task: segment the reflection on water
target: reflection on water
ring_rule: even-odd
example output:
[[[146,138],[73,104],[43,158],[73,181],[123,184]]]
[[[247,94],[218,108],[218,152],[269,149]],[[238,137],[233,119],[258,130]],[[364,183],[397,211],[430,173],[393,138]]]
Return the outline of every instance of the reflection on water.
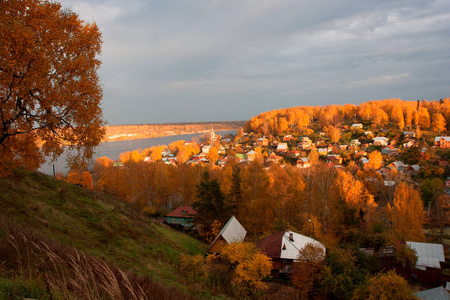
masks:
[[[201,133],[191,134],[170,136],[127,141],[106,142],[99,145],[95,154],[94,155],[94,159],[97,157],[108,157],[113,160],[117,160],[120,154],[129,151],[140,149],[150,148],[151,146],[168,145],[173,142],[180,140],[190,141],[195,137],[200,137]],[[41,173],[52,175],[53,173],[53,164],[55,165],[55,171],[67,173],[68,169],[66,167],[66,156],[64,153],[56,162],[52,163],[47,163],[41,166],[41,167],[38,171],[43,172]],[[215,132],[223,137],[226,134],[236,134],[236,130],[232,130],[230,131],[221,131]]]

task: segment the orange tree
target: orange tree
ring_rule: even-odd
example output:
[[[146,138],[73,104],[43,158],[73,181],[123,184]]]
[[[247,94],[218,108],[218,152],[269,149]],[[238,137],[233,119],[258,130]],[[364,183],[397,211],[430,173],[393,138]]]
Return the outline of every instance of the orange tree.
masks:
[[[68,160],[71,166],[78,167],[91,157],[95,146],[100,142],[104,132],[104,122],[100,105],[102,91],[97,73],[100,63],[97,57],[101,50],[101,34],[96,24],[84,23],[73,11],[62,9],[60,4],[52,1],[34,0],[23,0],[19,1],[0,1],[0,8],[0,175],[6,175],[13,169],[21,165],[31,169],[37,169],[47,155],[55,159],[62,153],[67,145],[72,150]]]

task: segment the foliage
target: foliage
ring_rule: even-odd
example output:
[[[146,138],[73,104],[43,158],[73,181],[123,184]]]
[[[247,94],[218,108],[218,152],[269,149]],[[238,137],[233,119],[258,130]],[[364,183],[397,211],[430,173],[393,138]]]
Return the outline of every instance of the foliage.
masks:
[[[419,193],[415,189],[404,182],[401,182],[396,188],[394,198],[393,205],[388,204],[388,213],[392,226],[393,230],[400,240],[422,241],[424,237],[422,230],[423,218],[423,205]]]
[[[402,265],[402,267],[414,268],[417,262],[418,258],[416,250],[412,249],[409,245],[402,243],[400,243],[397,247],[395,252],[394,253],[394,257],[396,261]]]
[[[307,298],[313,296],[319,287],[320,281],[320,274],[323,270],[324,264],[325,253],[322,247],[311,243],[308,243],[299,251],[298,260],[294,261],[291,280],[294,285],[299,289],[303,297]]]
[[[425,206],[429,205],[430,203],[434,203],[437,199],[438,197],[444,193],[444,187],[442,182],[443,181],[438,178],[426,178],[420,185],[420,192]]]
[[[13,169],[20,166],[36,170],[43,162],[45,156],[58,157],[67,147],[72,150],[68,155],[69,164],[78,168],[85,165],[87,159],[91,158],[95,147],[99,144],[104,133],[101,106],[102,91],[97,72],[101,62],[97,59],[101,49],[101,33],[95,24],[84,23],[77,14],[69,10],[63,10],[60,3],[38,0],[25,0],[23,1],[3,1],[0,5],[0,77],[0,106],[2,114],[0,125],[0,175],[6,175]]]
[[[197,210],[197,214],[194,220],[195,223],[201,226],[208,226],[216,220],[220,220],[223,224],[229,217],[225,209],[225,197],[220,188],[219,182],[215,179],[211,180],[209,172],[205,171],[202,176],[201,182],[197,187],[197,201],[191,205]]]
[[[396,274],[394,270],[392,270],[385,273],[380,273],[373,277],[369,279],[367,285],[360,288],[354,294],[352,299],[357,300],[362,299],[375,300],[404,299],[406,300],[411,299],[418,299],[412,295],[413,291],[409,287],[405,279],[402,277]]]
[[[207,262],[210,266],[210,268],[220,268],[222,272],[221,276],[229,277],[232,288],[234,294],[245,297],[249,292],[253,294],[263,290],[267,287],[262,281],[263,278],[269,275],[272,267],[271,260],[269,257],[259,252],[254,244],[247,242],[240,243],[232,243],[224,247],[224,248],[219,256],[213,254],[208,257]]]

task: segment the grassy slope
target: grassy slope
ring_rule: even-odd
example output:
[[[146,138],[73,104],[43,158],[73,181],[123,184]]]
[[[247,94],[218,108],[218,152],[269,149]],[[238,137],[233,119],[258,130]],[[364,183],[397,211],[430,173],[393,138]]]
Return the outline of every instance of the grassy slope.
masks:
[[[194,254],[204,252],[207,246],[188,236],[161,225],[155,223],[140,214],[131,207],[122,201],[100,193],[83,189],[41,174],[18,171],[9,177],[0,179],[0,217],[54,240],[100,258],[121,268],[145,275],[171,285],[180,286],[183,290],[187,289],[180,284],[183,280],[176,271],[179,253],[185,253]]]

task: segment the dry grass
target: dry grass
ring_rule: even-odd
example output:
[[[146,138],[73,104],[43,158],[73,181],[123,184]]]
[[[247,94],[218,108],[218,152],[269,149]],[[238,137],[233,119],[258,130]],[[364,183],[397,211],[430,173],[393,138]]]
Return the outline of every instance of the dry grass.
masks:
[[[45,288],[50,299],[115,299],[119,300],[132,299],[190,299],[191,297],[174,288],[164,286],[146,277],[123,271],[100,260],[70,248],[64,247],[54,242],[45,241],[36,235],[20,229],[12,224],[0,219],[0,232],[5,234],[0,235],[0,260],[5,262],[5,267],[22,278],[31,278],[39,280]]]

